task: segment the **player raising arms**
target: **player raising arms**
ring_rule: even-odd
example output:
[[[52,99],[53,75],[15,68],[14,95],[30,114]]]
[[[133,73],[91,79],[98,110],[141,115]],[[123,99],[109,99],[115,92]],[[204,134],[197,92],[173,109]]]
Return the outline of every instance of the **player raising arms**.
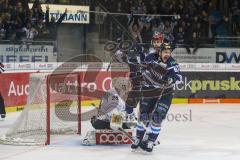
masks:
[[[133,111],[134,110],[132,109],[137,107],[137,104],[141,105],[142,93],[142,87],[141,83],[142,75],[142,69],[141,64],[143,64],[146,55],[144,54],[143,49],[141,49],[140,45],[136,44],[135,44],[129,52],[128,54],[128,58],[129,62],[131,62],[135,64],[135,65],[128,63],[130,70],[130,76],[129,74],[132,84],[132,91],[129,92],[128,97],[126,101],[126,110],[128,114],[128,116],[131,119],[135,116]],[[159,51],[160,46],[163,42],[164,38],[164,35],[163,34],[159,32],[155,32],[152,38],[151,43],[151,47],[149,52],[150,54],[152,53],[157,54]],[[132,54],[131,50],[135,50],[134,51]],[[136,65],[139,64],[141,65]]]
[[[139,146],[144,150],[148,152],[152,152],[155,141],[156,141],[161,129],[161,123],[165,118],[170,107],[172,101],[173,95],[173,89],[174,83],[181,83],[182,77],[180,73],[179,66],[175,60],[171,56],[172,48],[169,43],[161,43],[158,54],[154,53],[147,55],[145,59],[146,67],[145,72],[144,70],[142,74],[144,80],[142,88],[143,96],[142,100],[142,104],[140,107],[140,114],[136,128],[136,134],[135,143],[131,145],[131,148],[134,149],[138,148]]]

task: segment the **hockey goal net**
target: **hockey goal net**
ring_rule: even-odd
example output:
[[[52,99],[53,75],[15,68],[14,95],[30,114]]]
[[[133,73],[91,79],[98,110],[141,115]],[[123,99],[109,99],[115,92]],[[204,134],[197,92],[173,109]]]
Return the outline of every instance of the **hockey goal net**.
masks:
[[[66,74],[52,74],[38,73],[34,73],[30,75],[29,82],[29,95],[27,99],[27,104],[24,109],[11,128],[7,132],[5,135],[0,138],[0,143],[18,145],[46,145],[50,144],[50,138],[53,139],[58,135],[61,134],[81,133],[81,109],[80,102],[81,98],[80,93],[80,75],[76,73]]]

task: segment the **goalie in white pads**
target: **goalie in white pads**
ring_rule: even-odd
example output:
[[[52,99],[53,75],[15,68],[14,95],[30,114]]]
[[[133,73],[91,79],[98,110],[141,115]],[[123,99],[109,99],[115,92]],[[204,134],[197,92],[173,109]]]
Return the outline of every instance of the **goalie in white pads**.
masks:
[[[91,119],[91,123],[93,127],[95,130],[89,131],[83,140],[82,143],[86,145],[103,144],[114,144],[118,143],[122,144],[123,143],[129,144],[132,142],[125,137],[122,132],[118,130],[119,128],[128,129],[131,127],[126,123],[124,122],[123,121],[125,117],[125,104],[124,100],[126,99],[128,92],[131,88],[131,85],[130,80],[124,77],[117,77],[112,80],[112,84],[113,88],[109,90],[106,93],[102,98],[99,107],[97,115],[92,117]],[[110,138],[107,136],[111,134]]]

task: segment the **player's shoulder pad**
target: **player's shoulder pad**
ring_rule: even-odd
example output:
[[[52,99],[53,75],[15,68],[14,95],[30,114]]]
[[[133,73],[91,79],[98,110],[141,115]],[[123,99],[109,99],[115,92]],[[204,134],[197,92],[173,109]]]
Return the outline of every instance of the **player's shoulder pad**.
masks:
[[[145,61],[148,62],[153,61],[157,61],[159,56],[159,55],[155,53],[151,53],[149,54],[145,57]]]
[[[168,62],[167,62],[169,67],[179,65],[176,60],[172,57],[169,57]]]

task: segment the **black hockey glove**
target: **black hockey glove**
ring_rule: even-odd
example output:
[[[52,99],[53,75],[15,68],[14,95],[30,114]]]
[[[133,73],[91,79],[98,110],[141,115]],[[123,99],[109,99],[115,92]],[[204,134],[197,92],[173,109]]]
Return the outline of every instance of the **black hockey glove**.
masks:
[[[167,76],[163,76],[162,79],[165,83],[166,86],[169,86],[175,83],[175,82],[174,78],[170,77],[166,75]]]

